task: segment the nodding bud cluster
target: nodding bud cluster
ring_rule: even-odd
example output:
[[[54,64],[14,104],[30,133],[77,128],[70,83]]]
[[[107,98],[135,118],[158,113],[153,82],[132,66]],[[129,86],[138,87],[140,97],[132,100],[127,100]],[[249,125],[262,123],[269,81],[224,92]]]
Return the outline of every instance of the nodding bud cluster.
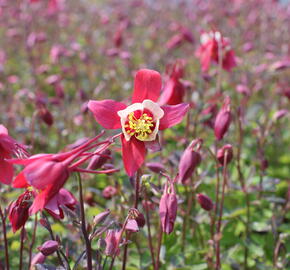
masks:
[[[230,125],[232,116],[231,115],[230,104],[231,102],[230,97],[227,96],[224,101],[224,103],[221,109],[217,115],[215,120],[214,129],[215,136],[217,140],[222,140],[225,134],[228,130]]]
[[[214,205],[212,201],[209,197],[205,195],[200,193],[201,194],[197,194],[197,200],[200,205],[204,210],[209,211],[213,209]]]
[[[201,160],[201,156],[199,152],[200,149],[202,145],[202,140],[200,139],[196,139],[191,142],[191,143],[185,150],[182,155],[179,164],[179,181],[183,184],[185,184],[186,180],[190,178],[198,165],[200,164]]]
[[[166,234],[170,234],[173,230],[175,221],[177,214],[177,197],[175,191],[174,186],[172,181],[171,180],[168,187],[168,183],[166,183],[163,194],[160,200],[159,209],[159,214],[161,221],[162,229]]]
[[[57,251],[59,247],[59,243],[56,241],[52,240],[48,240],[39,247],[38,246],[38,250],[45,256],[48,256],[52,254],[56,251]]]
[[[225,145],[217,151],[217,158],[221,166],[222,166],[226,165],[230,163],[233,157],[233,149],[231,145],[230,144],[226,144],[228,145]]]

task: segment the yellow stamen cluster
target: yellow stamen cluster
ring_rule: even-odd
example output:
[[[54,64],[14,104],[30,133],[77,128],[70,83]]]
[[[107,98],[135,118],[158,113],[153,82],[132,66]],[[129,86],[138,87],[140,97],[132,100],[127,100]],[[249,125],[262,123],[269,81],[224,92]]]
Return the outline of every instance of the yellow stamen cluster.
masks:
[[[138,120],[135,116],[133,111],[128,116],[128,124],[125,125],[125,128],[128,128],[127,132],[130,136],[134,136],[133,135],[138,139],[142,141],[146,140],[148,137],[152,132],[151,128],[154,126],[152,117],[148,116],[145,112]]]

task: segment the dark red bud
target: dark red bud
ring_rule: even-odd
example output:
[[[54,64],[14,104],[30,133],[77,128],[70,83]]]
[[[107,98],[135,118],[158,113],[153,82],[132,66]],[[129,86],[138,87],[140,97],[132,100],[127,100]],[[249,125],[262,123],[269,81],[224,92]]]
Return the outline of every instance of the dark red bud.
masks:
[[[214,205],[213,204],[212,200],[207,196],[203,194],[199,193],[201,194],[197,194],[197,200],[200,205],[204,210],[208,211],[212,210]]]
[[[163,165],[164,164],[162,164],[158,162],[148,162],[150,163],[146,163],[146,166],[153,172],[157,173],[164,172],[166,171]]]
[[[56,241],[52,240],[48,240],[39,247],[38,248],[38,249],[43,255],[48,256],[52,254],[56,251],[57,251],[59,247],[59,243]]]
[[[145,226],[146,223],[145,218],[143,214],[139,212],[137,217],[135,219],[139,227],[141,227],[141,228]]]

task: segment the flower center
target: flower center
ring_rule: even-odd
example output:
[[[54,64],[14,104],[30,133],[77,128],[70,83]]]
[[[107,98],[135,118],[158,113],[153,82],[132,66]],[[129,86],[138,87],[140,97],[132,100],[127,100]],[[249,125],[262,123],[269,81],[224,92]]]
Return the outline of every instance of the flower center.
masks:
[[[125,127],[124,125],[126,132],[131,136],[135,135],[134,136],[138,139],[142,141],[146,140],[151,133],[153,132],[155,125],[153,121],[153,117],[148,114],[150,113],[142,113],[139,111],[133,111],[135,112],[131,112],[128,116],[128,120],[126,122]]]

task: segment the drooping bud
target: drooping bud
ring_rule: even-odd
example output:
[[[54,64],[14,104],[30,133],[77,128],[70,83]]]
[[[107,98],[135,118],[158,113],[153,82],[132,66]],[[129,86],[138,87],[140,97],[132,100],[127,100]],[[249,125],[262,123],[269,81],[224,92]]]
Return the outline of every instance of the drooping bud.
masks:
[[[231,118],[230,103],[231,102],[229,97],[227,96],[225,99],[224,103],[215,120],[214,129],[216,139],[219,140],[223,139],[223,138],[225,134],[228,130],[231,122]]]
[[[148,162],[150,163],[146,163],[147,168],[148,168],[153,172],[157,173],[164,172],[166,171],[163,165],[164,164],[162,164],[158,162]]]
[[[225,145],[217,151],[217,158],[221,166],[225,166],[223,165],[226,164],[230,163],[233,157],[233,149],[231,145],[230,144],[226,144],[228,145]]]
[[[111,213],[109,209],[105,210],[107,211],[102,212],[94,217],[93,221],[94,225],[97,225],[102,224],[105,220],[110,214]]]
[[[99,154],[101,155],[94,155],[92,159],[91,159],[89,164],[87,168],[87,169],[94,170],[95,170],[102,167],[107,161],[107,160],[111,158],[111,151],[108,149],[106,149]]]
[[[108,256],[115,256],[119,254],[120,253],[120,249],[119,249],[118,245],[120,234],[121,231],[112,230],[108,230],[105,238],[106,246],[105,251],[105,255]]]
[[[175,221],[177,214],[177,199],[173,183],[170,183],[170,187],[169,188],[167,182],[166,185],[164,189],[164,192],[160,200],[159,209],[159,214],[161,221],[162,230],[167,234],[170,234],[173,230]]]
[[[201,160],[201,156],[199,152],[200,148],[202,144],[202,140],[201,139],[197,139],[192,141],[190,145],[186,148],[181,157],[179,164],[179,180],[183,185],[187,179],[191,177],[197,166],[200,164]]]
[[[212,201],[209,197],[205,195],[200,193],[201,194],[197,194],[197,200],[200,205],[204,210],[208,211],[212,210],[214,206]]]
[[[24,226],[29,216],[29,207],[30,207],[32,203],[31,196],[32,198],[32,193],[28,190],[21,194],[17,200],[17,201],[12,202],[9,208],[9,217],[8,215],[14,233],[18,230],[23,226]]]
[[[146,223],[144,215],[140,212],[139,213],[135,220],[136,220],[137,223],[140,228],[141,226],[141,228],[145,226]]]
[[[59,243],[57,241],[51,240],[49,240],[47,241],[40,246],[39,245],[38,249],[44,256],[48,256],[52,254],[56,251],[57,251],[59,247]]]
[[[42,105],[38,105],[38,115],[39,117],[46,125],[51,126],[53,123],[53,117],[52,115],[45,105],[41,104]]]

